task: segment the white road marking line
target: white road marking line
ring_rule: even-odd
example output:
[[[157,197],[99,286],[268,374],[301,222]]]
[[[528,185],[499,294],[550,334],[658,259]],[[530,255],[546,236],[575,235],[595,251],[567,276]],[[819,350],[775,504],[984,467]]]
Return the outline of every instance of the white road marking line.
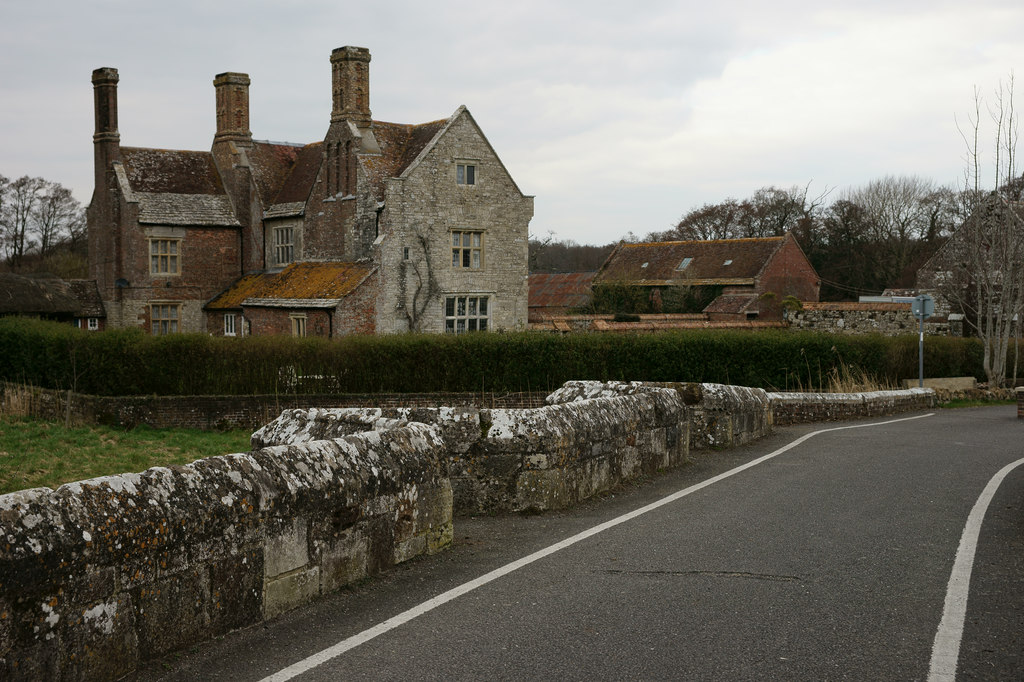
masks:
[[[581,532],[557,543],[526,556],[445,592],[360,633],[352,636],[264,678],[260,682],[286,682],[334,658],[469,592],[577,543],[691,494],[776,457],[803,443],[812,437],[827,432],[884,425],[933,416],[934,412],[926,414],[880,422],[835,427],[811,432],[768,454],[702,482],[686,488],[650,504]]]
[[[976,502],[969,515],[961,538],[948,584],[942,617],[933,644],[928,678],[929,682],[951,682],[955,679],[966,612],[971,577],[977,544],[986,512],[1000,484],[1011,471],[1024,463],[1024,459],[1019,459],[1001,469],[989,482]]]

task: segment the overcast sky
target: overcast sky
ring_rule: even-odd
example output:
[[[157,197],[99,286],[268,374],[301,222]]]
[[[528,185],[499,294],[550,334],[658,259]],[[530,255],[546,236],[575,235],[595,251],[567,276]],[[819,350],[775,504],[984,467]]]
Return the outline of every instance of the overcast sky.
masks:
[[[376,120],[414,124],[447,117],[465,103],[524,192],[537,196],[531,234],[598,244],[668,228],[694,206],[748,196],[762,186],[811,185],[811,193],[839,192],[887,175],[917,175],[953,185],[963,177],[964,145],[956,126],[971,113],[975,86],[987,96],[1024,61],[1024,4],[1017,0],[811,0],[718,0],[710,2],[516,0],[512,2],[471,1],[215,0],[44,0],[36,2],[4,0],[0,13],[0,176],[36,175],[65,184],[85,204],[92,193],[93,68],[112,66],[119,70],[119,126],[122,145],[209,150],[215,128],[213,75],[231,70],[250,74],[251,128],[256,139],[307,143],[324,138],[330,115],[330,52],[343,44],[370,48],[371,110]]]

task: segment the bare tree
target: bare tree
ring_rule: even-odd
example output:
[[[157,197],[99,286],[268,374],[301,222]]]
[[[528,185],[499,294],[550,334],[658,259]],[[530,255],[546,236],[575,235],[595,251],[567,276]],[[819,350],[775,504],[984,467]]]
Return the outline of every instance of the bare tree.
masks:
[[[933,181],[914,176],[887,176],[845,194],[844,199],[862,208],[865,226],[868,231],[867,240],[878,247],[876,268],[878,279],[888,286],[898,286],[915,264],[920,264],[922,247],[927,249],[927,237],[939,226],[938,222],[942,216],[942,206],[935,203],[943,197]]]
[[[1018,126],[1014,105],[1014,85],[1012,75],[1007,83],[1000,83],[990,105],[976,91],[973,111],[967,131],[961,129],[967,148],[967,167],[964,178],[965,213],[969,216],[943,253],[944,280],[941,284],[942,293],[965,314],[965,318],[984,343],[983,364],[990,386],[1002,386],[1006,377],[1006,362],[1010,339],[1024,312],[1024,207],[1019,201],[1020,178],[1015,163]],[[987,114],[992,126],[993,149],[986,154],[981,148],[983,112]]]
[[[47,257],[59,243],[73,245],[83,239],[85,222],[84,210],[68,189],[59,184],[37,177],[24,176],[12,181],[0,175],[0,241],[9,266],[19,268],[27,255],[37,250],[41,257]]]
[[[44,258],[49,255],[55,245],[61,241],[73,239],[81,232],[84,221],[84,212],[78,201],[73,198],[70,190],[57,183],[45,182],[32,213],[31,217],[35,234],[38,238],[39,254]]]

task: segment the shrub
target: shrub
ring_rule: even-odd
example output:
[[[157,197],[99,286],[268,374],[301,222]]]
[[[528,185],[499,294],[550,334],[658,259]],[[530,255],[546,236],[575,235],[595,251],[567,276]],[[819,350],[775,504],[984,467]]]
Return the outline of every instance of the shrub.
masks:
[[[558,335],[542,332],[359,336],[336,339],[269,337],[225,338],[192,333],[154,337],[132,328],[89,333],[61,324],[14,318],[0,319],[0,379],[101,395],[217,395],[329,391],[343,393],[405,392],[508,392],[552,390],[571,379],[715,382],[783,390],[823,388],[839,373],[872,378],[882,385],[917,376],[917,337],[841,336],[783,330],[692,330],[636,335],[601,333]],[[982,377],[980,343],[974,339],[930,337],[926,338],[925,375]]]

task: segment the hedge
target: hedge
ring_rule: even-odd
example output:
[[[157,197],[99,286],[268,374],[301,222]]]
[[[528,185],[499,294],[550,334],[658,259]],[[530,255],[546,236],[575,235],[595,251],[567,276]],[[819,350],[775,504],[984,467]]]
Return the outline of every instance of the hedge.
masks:
[[[90,333],[67,325],[17,318],[0,318],[0,379],[97,395],[220,395],[331,391],[341,393],[478,391],[503,392],[551,390],[572,379],[714,382],[782,390],[813,389],[826,385],[831,374],[848,371],[888,383],[917,376],[917,336],[833,336],[814,332],[697,330],[634,335],[605,333],[555,334],[538,332],[437,335],[406,334],[335,339],[276,337],[221,338],[198,334],[150,336],[135,328]],[[927,376],[972,376],[985,379],[981,367],[982,347],[976,339],[927,337],[924,368]]]

